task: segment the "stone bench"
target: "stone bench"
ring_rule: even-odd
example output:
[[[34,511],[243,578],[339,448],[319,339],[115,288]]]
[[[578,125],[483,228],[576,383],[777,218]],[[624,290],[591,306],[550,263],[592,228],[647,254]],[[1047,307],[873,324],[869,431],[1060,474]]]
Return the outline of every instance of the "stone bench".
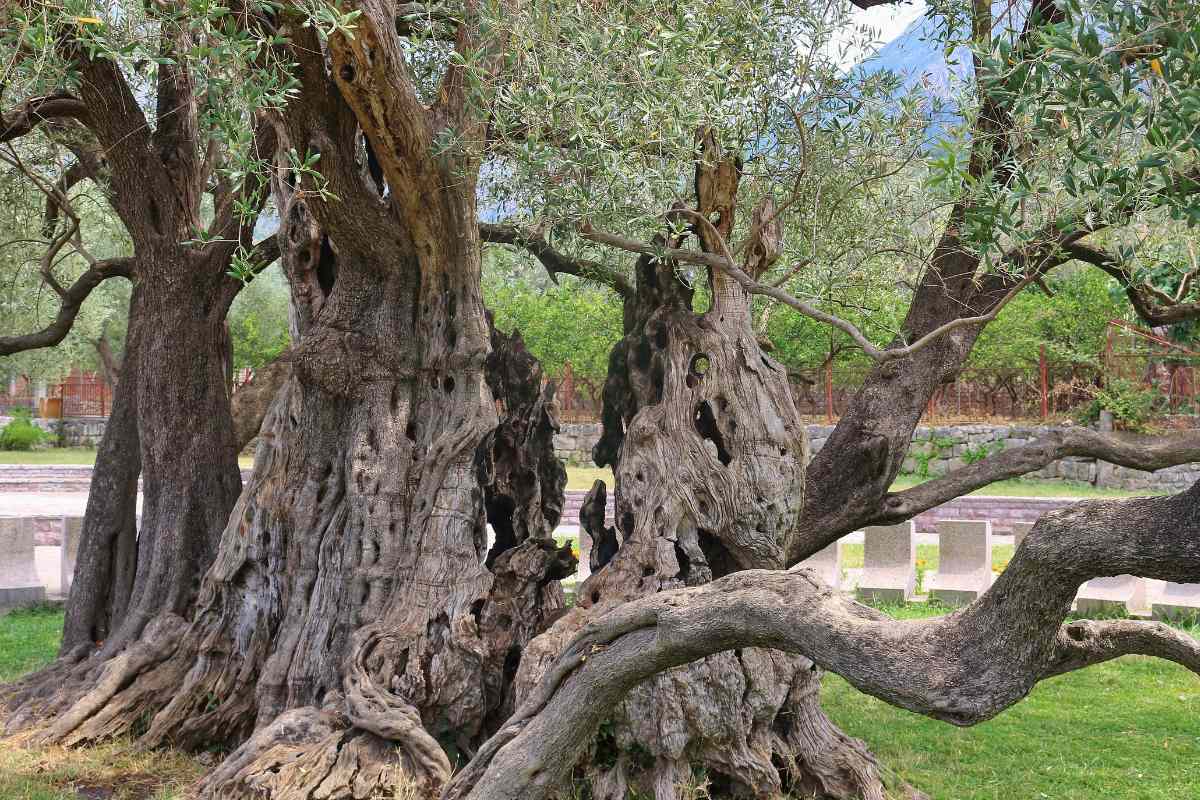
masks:
[[[796,568],[806,568],[814,570],[822,581],[835,590],[842,588],[842,550],[840,542],[834,542],[798,564]]]
[[[36,565],[34,533],[30,518],[0,518],[0,608],[22,607],[36,605],[46,601],[46,591],[38,574]]]
[[[66,597],[69,593],[76,565],[83,522],[83,517],[64,517],[61,521],[61,580],[60,585],[62,594]]]
[[[929,591],[930,598],[951,606],[967,605],[989,589],[993,580],[992,563],[992,528],[990,521],[946,520],[938,522],[937,531],[939,538],[939,567],[935,576],[931,576]]]
[[[867,527],[864,532],[864,569],[856,594],[860,601],[879,603],[902,603],[914,597],[916,586],[916,548],[914,524],[910,521],[898,525]]]
[[[1160,620],[1200,620],[1200,584],[1196,583],[1183,584],[1167,582],[1155,598],[1152,605],[1152,613],[1154,618]]]
[[[1080,588],[1076,597],[1075,606],[1078,614],[1085,616],[1105,616],[1124,613],[1131,615],[1143,614],[1148,610],[1146,582],[1142,578],[1130,575],[1094,578],[1084,583]]]
[[[1012,533],[1014,540],[1014,554],[1028,534],[1034,525],[1034,523],[1022,522],[1012,524]]]

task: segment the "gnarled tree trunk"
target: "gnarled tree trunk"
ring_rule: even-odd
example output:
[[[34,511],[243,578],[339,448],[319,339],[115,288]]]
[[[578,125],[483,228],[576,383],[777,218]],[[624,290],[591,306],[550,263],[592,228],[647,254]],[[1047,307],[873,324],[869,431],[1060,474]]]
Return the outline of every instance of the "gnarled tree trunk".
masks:
[[[780,568],[805,500],[806,434],[790,395],[785,369],[760,351],[751,325],[749,297],[732,281],[712,276],[712,307],[702,314],[692,311],[692,291],[670,265],[645,257],[638,263],[636,296],[626,303],[626,335],[612,353],[605,393],[603,438],[593,454],[598,465],[613,465],[616,483],[616,530],[605,528],[600,515],[586,513],[584,523],[593,539],[592,574],[580,587],[578,605],[529,647],[518,676],[523,694],[529,692],[578,631],[623,603],[662,591],[703,584],[745,568]],[[668,800],[702,768],[717,793],[765,797],[792,790],[820,797],[883,797],[875,762],[861,743],[840,733],[820,711],[819,675],[806,657],[750,647],[711,655],[650,679],[633,689],[612,714],[581,765],[596,798],[625,798],[634,790]],[[598,481],[589,500],[592,511],[603,508],[604,485]]]
[[[386,241],[333,241],[287,181],[280,181],[282,247],[301,336],[293,354],[294,374],[273,402],[263,424],[252,475],[230,515],[190,623],[171,606],[96,677],[94,688],[52,722],[49,738],[76,744],[134,731],[147,719],[144,743],[199,747],[222,743],[238,748],[200,787],[204,797],[360,796],[404,775],[435,786],[448,777],[454,757],[465,760],[513,709],[511,685],[522,648],[565,605],[558,580],[574,571],[573,557],[549,537],[561,511],[565,472],[553,454],[552,395],[541,388],[541,370],[519,341],[492,332],[482,306],[473,195],[453,200],[463,225],[443,229],[420,246],[399,233]]]
[[[211,292],[191,253],[178,247],[139,264],[140,279],[131,302],[128,344],[112,418],[99,454],[91,488],[59,661],[8,690],[9,731],[40,724],[92,694],[97,681],[124,675],[118,655],[141,637],[149,622],[160,614],[187,615],[196,598],[202,577],[213,560],[216,542],[241,487],[223,375],[223,309],[212,308]],[[143,496],[140,530],[135,519],[139,471]]]
[[[119,379],[115,386],[113,405],[98,452],[89,492],[71,589],[67,602],[60,656],[91,651],[97,641],[103,641],[123,618],[130,599],[136,565],[137,536],[136,507],[141,464],[136,404],[135,359],[130,357],[136,345],[137,321],[131,317],[125,351],[127,355],[121,366]]]

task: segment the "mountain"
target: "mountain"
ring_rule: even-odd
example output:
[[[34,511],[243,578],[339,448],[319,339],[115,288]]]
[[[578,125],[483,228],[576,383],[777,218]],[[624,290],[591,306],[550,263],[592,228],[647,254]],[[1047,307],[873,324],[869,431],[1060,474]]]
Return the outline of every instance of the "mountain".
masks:
[[[901,34],[859,65],[863,70],[871,73],[890,70],[903,78],[906,87],[921,85],[931,94],[945,100],[951,99],[956,86],[960,87],[965,79],[970,77],[972,70],[969,52],[966,47],[960,46],[947,58],[938,39],[937,21],[923,15],[913,21]]]

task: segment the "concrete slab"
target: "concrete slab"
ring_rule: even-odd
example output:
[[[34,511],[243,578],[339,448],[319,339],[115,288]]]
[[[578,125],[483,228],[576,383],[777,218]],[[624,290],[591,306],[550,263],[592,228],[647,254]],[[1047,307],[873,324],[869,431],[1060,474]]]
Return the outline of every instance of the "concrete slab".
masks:
[[[68,516],[63,518],[62,525],[60,556],[60,575],[59,579],[60,593],[65,594],[69,593],[74,574],[78,553],[83,521],[82,516]]]
[[[29,518],[0,518],[0,608],[36,605],[46,600],[46,591],[37,569],[33,528]]]
[[[1123,613],[1134,615],[1145,612],[1148,608],[1146,584],[1142,578],[1130,575],[1096,578],[1088,581],[1081,586],[1076,597],[1075,606],[1078,613],[1084,616],[1104,616]]]
[[[841,589],[843,581],[842,554],[841,541],[830,544],[809,558],[799,563],[796,568],[806,568],[814,570],[821,580],[834,589]]]
[[[878,603],[893,603],[906,602],[915,594],[916,580],[916,545],[913,522],[909,521],[898,525],[869,527],[864,530],[864,563],[863,574],[855,594],[860,601]]]
[[[1200,583],[1193,583],[1183,584],[1167,582],[1156,594],[1152,606],[1152,613],[1154,618],[1160,620],[1187,620],[1196,621],[1200,620]]]
[[[947,520],[937,522],[939,541],[939,570],[930,580],[928,586],[931,599],[949,605],[964,605],[972,602],[989,588],[993,579],[991,564],[992,545],[991,523],[987,521]]]

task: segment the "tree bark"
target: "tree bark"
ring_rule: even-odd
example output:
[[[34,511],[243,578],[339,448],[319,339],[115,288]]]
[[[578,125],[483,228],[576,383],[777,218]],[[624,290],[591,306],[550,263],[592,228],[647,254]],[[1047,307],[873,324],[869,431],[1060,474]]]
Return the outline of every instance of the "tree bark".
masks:
[[[160,257],[139,263],[140,279],[131,300],[128,341],[113,411],[93,476],[59,662],[27,678],[9,692],[8,730],[43,724],[47,717],[64,711],[94,692],[99,675],[113,672],[112,659],[141,637],[149,622],[159,615],[186,616],[195,601],[202,577],[213,560],[216,544],[241,487],[228,400],[222,372],[223,313],[206,301],[211,287],[204,282],[204,272],[182,248],[166,248]],[[142,482],[141,525],[135,526],[139,471]]]
[[[604,434],[593,455],[598,465],[612,465],[616,484],[616,531],[603,524],[604,485],[598,482],[582,522],[593,538],[592,575],[579,588],[577,605],[527,649],[517,679],[523,696],[528,696],[574,635],[626,602],[687,586],[701,586],[738,570],[779,567],[804,504],[807,445],[804,426],[791,400],[785,369],[761,352],[751,325],[749,296],[733,281],[714,274],[712,308],[695,314],[692,288],[681,281],[672,265],[645,256],[638,262],[636,295],[626,301],[626,336],[613,350],[604,394]],[[716,793],[764,797],[795,790],[821,797],[883,797],[875,761],[860,743],[839,732],[821,712],[818,699],[819,675],[806,657],[747,647],[706,656],[678,669],[650,677],[617,703],[596,710],[607,722],[577,768],[596,798],[625,798],[633,791],[668,800],[702,768]]]
[[[604,717],[605,711],[650,676],[718,650],[756,646],[806,653],[821,667],[840,674],[859,690],[902,708],[957,726],[977,725],[1025,698],[1040,680],[1129,654],[1151,655],[1173,661],[1200,674],[1200,645],[1193,636],[1163,624],[1125,620],[1064,622],[1080,584],[1097,576],[1129,573],[1179,582],[1200,579],[1200,546],[1194,534],[1200,522],[1200,486],[1173,497],[1084,502],[1042,517],[992,588],[964,610],[936,619],[899,621],[829,589],[809,570],[740,572],[701,587],[674,590],[632,602],[578,633],[515,715],[443,792],[443,800],[496,800],[513,797],[540,800],[556,790]]]
[[[574,558],[549,537],[561,513],[565,471],[553,455],[552,395],[541,388],[541,370],[519,341],[491,331],[482,304],[473,194],[455,200],[463,225],[441,229],[434,247],[418,251],[400,235],[381,241],[335,242],[284,179],[281,184],[283,260],[292,290],[300,341],[292,352],[293,374],[266,412],[251,478],[227,521],[191,619],[139,573],[144,596],[158,595],[164,611],[91,679],[91,690],[56,716],[46,737],[72,745],[140,730],[141,720],[150,720],[142,742],[200,748],[222,743],[238,749],[200,787],[206,797],[306,797],[318,788],[328,796],[358,796],[403,774],[437,786],[450,775],[452,757],[466,759],[515,707],[511,684],[524,645],[565,606],[558,580],[574,571]],[[181,502],[148,481],[145,512],[163,517]],[[142,369],[166,355],[138,349],[127,360]],[[217,359],[211,378],[214,405],[225,396]],[[157,391],[183,391],[187,376],[175,375]],[[146,460],[161,466],[168,451],[156,447]],[[224,431],[232,460],[232,427]],[[207,464],[200,473],[221,476]]]
[[[141,463],[137,411],[135,360],[128,357],[137,346],[141,326],[136,318],[131,315],[126,342],[126,353],[115,388],[112,408],[97,455],[82,528],[71,591],[68,597],[60,655],[66,656],[82,646],[88,651],[107,638],[123,618],[130,601],[136,567],[137,547],[137,496]]]

